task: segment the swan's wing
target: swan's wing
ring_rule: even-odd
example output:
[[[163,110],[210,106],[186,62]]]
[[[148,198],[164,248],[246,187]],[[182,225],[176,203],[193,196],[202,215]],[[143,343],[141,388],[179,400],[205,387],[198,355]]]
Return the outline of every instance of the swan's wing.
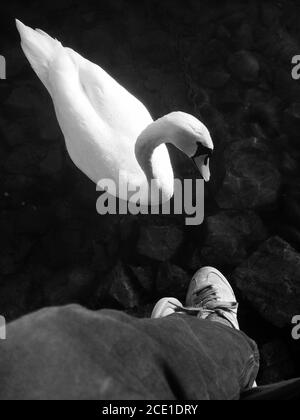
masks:
[[[81,85],[83,90],[100,119],[117,133],[122,133],[123,139],[126,135],[135,142],[139,134],[153,121],[149,112],[143,104],[116,81],[111,76],[98,66],[85,59],[72,50],[67,49],[69,55],[78,67],[78,72]]]

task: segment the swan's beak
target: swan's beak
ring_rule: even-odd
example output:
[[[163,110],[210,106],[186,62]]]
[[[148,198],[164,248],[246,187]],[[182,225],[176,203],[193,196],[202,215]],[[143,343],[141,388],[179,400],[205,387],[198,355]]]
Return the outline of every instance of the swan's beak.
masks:
[[[209,182],[210,180],[210,167],[209,162],[210,164],[210,159],[206,156],[200,156],[192,159],[197,168],[200,172],[205,182]]]

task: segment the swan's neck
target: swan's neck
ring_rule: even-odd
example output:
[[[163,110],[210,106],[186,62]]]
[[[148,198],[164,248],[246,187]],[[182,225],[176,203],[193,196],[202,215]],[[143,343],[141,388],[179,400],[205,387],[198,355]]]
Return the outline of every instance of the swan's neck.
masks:
[[[163,119],[160,119],[153,123],[148,126],[141,134],[138,138],[136,143],[135,150],[136,157],[138,162],[145,174],[149,183],[153,179],[157,179],[158,175],[155,170],[155,166],[153,164],[155,153],[159,146],[166,143],[172,143],[174,138],[170,129]]]

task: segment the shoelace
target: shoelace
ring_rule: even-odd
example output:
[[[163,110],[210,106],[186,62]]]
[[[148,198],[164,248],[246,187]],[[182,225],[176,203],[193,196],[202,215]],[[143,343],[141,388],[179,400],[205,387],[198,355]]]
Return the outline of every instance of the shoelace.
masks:
[[[229,302],[219,301],[213,286],[209,286],[203,289],[195,291],[194,294],[197,298],[196,300],[200,303],[196,303],[195,307],[181,307],[171,302],[170,302],[175,308],[176,312],[185,312],[191,315],[206,315],[214,313],[224,318],[224,312],[230,313],[238,308],[238,302]]]

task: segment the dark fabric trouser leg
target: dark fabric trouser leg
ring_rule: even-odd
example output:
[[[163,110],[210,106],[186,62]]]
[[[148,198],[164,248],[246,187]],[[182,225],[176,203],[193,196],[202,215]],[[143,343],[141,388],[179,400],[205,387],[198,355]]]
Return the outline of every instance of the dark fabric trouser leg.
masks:
[[[106,310],[98,312],[92,312],[78,306],[46,309],[16,321],[8,326],[6,341],[0,341],[0,399],[140,399],[165,400],[182,399],[186,400],[239,399],[241,392],[252,386],[258,371],[258,352],[255,343],[242,333],[215,322],[205,321],[186,315],[173,315],[167,318],[157,320],[132,318],[121,312]]]

